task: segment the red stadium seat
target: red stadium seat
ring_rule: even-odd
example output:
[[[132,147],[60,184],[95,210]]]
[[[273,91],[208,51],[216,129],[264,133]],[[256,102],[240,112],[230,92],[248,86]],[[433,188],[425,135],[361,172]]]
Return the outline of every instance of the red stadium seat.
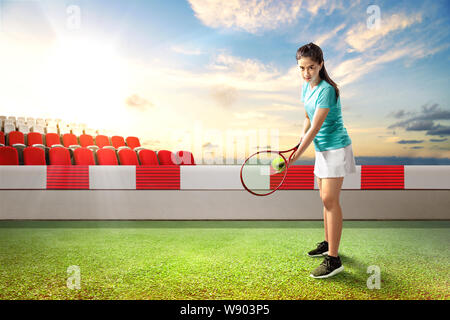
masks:
[[[64,135],[63,133],[63,143],[64,147],[68,148],[79,147],[79,142],[78,144],[77,137],[73,134],[69,133],[65,133]]]
[[[15,148],[7,146],[3,147],[0,147],[0,165],[19,165],[19,159],[18,152]]]
[[[29,147],[25,148],[23,153],[24,159],[24,164],[27,165],[46,165],[45,152],[42,148],[34,147]]]
[[[25,137],[23,133],[19,131],[13,131],[8,134],[8,145],[13,147],[17,150],[19,159],[19,165],[23,165],[24,164],[23,157],[23,151],[26,147],[25,142]]]
[[[2,131],[0,131],[0,146],[4,146],[5,144],[5,139],[4,132]]]
[[[87,134],[81,134],[79,138],[81,147],[84,147],[92,150],[96,150],[100,148],[96,145],[95,146],[94,140],[92,136]]]
[[[8,138],[9,143],[7,144],[10,146],[12,146],[16,144],[25,146],[25,142],[24,135],[22,132],[18,131],[13,131],[9,133]]]
[[[181,161],[176,154],[170,151],[166,150],[159,150],[157,154],[159,161],[160,164],[163,165],[178,165],[182,162]]]
[[[126,138],[126,143],[129,148],[134,149],[141,146],[139,139],[137,137],[133,137],[131,136]]]
[[[116,154],[114,150],[110,149],[100,149],[96,151],[98,163],[100,165],[118,165],[118,162]]]
[[[97,135],[95,139],[96,144],[99,148],[103,148],[105,146],[111,146],[110,142],[108,137],[104,135]]]
[[[181,165],[195,165],[195,163],[194,158],[192,153],[188,151],[178,151],[177,154],[178,157],[181,161]]]
[[[120,165],[139,165],[139,163],[137,157],[136,152],[130,149],[122,149],[118,151]]]
[[[121,136],[112,136],[111,138],[112,146],[117,149],[120,147],[125,146],[126,146],[124,138]]]
[[[27,146],[39,145],[43,145],[43,139],[41,134],[37,132],[30,132],[27,136]]]
[[[69,150],[63,147],[54,147],[49,150],[49,155],[50,165],[72,165],[71,161],[70,154]]]
[[[57,133],[47,133],[45,137],[46,142],[46,146],[49,147],[58,146],[62,147],[63,145],[61,144],[60,137]]]
[[[74,150],[74,155],[75,165],[95,165],[95,162],[93,153],[91,150],[81,147],[83,148],[78,148]]]
[[[154,151],[146,149],[143,149],[138,151],[138,155],[139,159],[141,165],[159,165],[158,159],[156,154]]]
[[[83,134],[79,136],[80,143],[81,147],[86,147],[95,145],[94,140],[92,136],[87,134]]]

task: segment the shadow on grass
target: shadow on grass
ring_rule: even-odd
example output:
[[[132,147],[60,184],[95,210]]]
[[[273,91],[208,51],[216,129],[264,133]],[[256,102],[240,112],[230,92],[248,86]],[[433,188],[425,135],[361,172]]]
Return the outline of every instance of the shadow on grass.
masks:
[[[337,278],[337,280],[348,282],[356,286],[361,288],[366,287],[367,279],[369,275],[367,273],[367,265],[356,259],[348,255],[340,254],[341,260],[345,268],[341,278]]]
[[[368,272],[369,263],[368,265],[355,258],[344,254],[340,254],[341,260],[344,267],[344,271],[337,275],[330,278],[322,279],[320,280],[331,281],[336,284],[340,284],[350,289],[352,293],[361,293],[364,297],[371,296],[377,299],[411,299],[410,295],[407,296],[405,293],[411,285],[401,279],[401,275],[397,275],[384,269],[381,270],[380,275],[380,285],[379,289],[373,287],[369,289],[369,285],[374,283],[370,277],[374,275],[373,271]]]
[[[214,229],[218,228],[243,229],[277,228],[296,229],[310,229],[323,228],[323,221],[299,220],[290,221],[282,220],[257,220],[253,221],[245,220],[224,220],[220,221],[214,220],[201,220],[197,221],[189,220],[121,220],[77,221],[69,220],[65,221],[43,220],[6,220],[0,222],[0,228],[100,228],[160,228],[177,229],[175,228]],[[411,221],[407,220],[397,221],[369,221],[344,221],[343,228],[360,228],[364,229],[369,228],[450,228],[450,221],[446,220],[438,221]]]

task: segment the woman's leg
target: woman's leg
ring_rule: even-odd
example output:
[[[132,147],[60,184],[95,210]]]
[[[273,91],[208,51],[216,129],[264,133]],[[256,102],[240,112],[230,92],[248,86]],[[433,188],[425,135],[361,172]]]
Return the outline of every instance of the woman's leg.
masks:
[[[327,255],[337,257],[338,255],[338,250],[341,237],[343,216],[339,201],[340,193],[344,177],[337,178],[325,178],[321,179],[322,189],[322,201],[324,205],[324,209],[326,218],[326,232],[328,236],[329,254]]]
[[[327,222],[327,220],[326,209],[324,205],[323,211],[324,225],[325,241],[329,242],[328,241]],[[318,177],[317,176],[317,182],[319,187],[320,195],[321,200],[322,198],[322,179]]]

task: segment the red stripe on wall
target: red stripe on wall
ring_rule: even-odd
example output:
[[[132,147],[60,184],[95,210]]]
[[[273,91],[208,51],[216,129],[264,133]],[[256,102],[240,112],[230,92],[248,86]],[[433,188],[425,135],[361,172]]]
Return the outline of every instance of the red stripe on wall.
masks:
[[[314,189],[314,165],[294,165],[289,168],[286,177],[283,183],[278,190],[301,189]],[[270,187],[273,191],[279,184],[283,177],[283,173],[270,176]]]
[[[361,165],[361,189],[404,189],[404,165]]]
[[[48,165],[47,168],[47,189],[89,189],[89,166],[60,166]]]
[[[171,189],[180,190],[180,166],[175,166],[166,165],[162,166],[136,166],[136,189]]]

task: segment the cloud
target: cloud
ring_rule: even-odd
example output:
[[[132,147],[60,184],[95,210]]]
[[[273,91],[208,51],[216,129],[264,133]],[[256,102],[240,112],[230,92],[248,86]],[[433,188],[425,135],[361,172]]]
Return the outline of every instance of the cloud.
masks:
[[[450,126],[447,126],[439,124],[435,124],[434,121],[445,120],[450,120],[450,110],[444,110],[440,108],[438,104],[434,104],[430,105],[426,104],[421,107],[421,112],[417,114],[418,113],[410,113],[415,115],[406,120],[400,121],[389,126],[388,129],[393,129],[398,127],[403,128],[408,131],[427,131],[425,135],[440,135],[438,136],[450,135]],[[393,115],[399,114],[399,112],[394,112]]]
[[[260,31],[273,30],[279,28],[280,26],[287,25],[294,23],[299,15],[303,0],[282,1],[260,0],[261,1],[251,0],[234,0],[226,1],[204,0],[188,0],[195,15],[204,25],[214,28],[222,28],[238,30],[242,30],[251,33],[256,33]]]
[[[336,36],[337,33],[344,28],[345,28],[346,24],[344,23],[343,23],[342,24],[336,27],[336,28],[329,32],[321,35],[313,41],[315,44],[319,46],[323,46],[325,42],[326,42]]]
[[[370,71],[372,67],[366,65],[362,57],[358,57],[349,59],[342,62],[336,67],[335,67],[330,70],[330,74],[331,74],[338,79],[337,81],[341,87],[347,84],[355,81],[362,76]]]
[[[348,3],[341,0],[291,0],[287,1],[271,0],[233,0],[227,1],[205,0],[188,0],[196,17],[205,25],[212,28],[220,28],[243,31],[255,34],[261,32],[278,29],[278,28],[291,25],[297,22],[299,17],[305,18],[306,14],[315,17],[322,9],[325,16],[330,16],[335,10],[350,10],[355,6],[360,5],[360,0],[354,1],[348,7]]]
[[[443,142],[448,140],[448,138],[444,138],[442,139],[431,139],[428,141],[433,142]]]
[[[206,70],[201,71],[197,71],[169,68],[159,68],[148,71],[154,73],[157,78],[157,85],[166,84],[174,89],[188,90],[204,90],[223,107],[228,107],[234,104],[242,96],[247,99],[258,100],[271,101],[275,103],[299,104],[299,95],[295,96],[296,92],[301,84],[301,80],[295,66],[286,71],[282,72],[271,64],[265,64],[256,59],[244,59],[240,57],[233,56],[226,53],[222,53],[212,57],[210,64],[206,66]]]
[[[410,112],[405,112],[402,108],[402,110],[391,112],[392,113],[388,114],[388,117],[393,117],[397,119],[400,119],[413,114]]]
[[[383,64],[403,58],[411,58],[411,52],[417,51],[418,46],[425,46],[422,44],[416,44],[408,47],[405,43],[401,45],[394,45],[390,49],[379,55],[373,55],[367,54],[343,61],[338,66],[333,68],[330,73],[337,78],[340,85],[341,86],[354,82],[375,69],[380,67]]]
[[[412,66],[416,60],[431,56],[448,48],[450,43],[441,41],[449,35],[447,29],[442,21],[433,21],[425,25],[423,13],[419,12],[409,15],[404,13],[396,14],[386,17],[382,14],[379,28],[368,28],[365,21],[352,26],[341,36],[332,31],[318,38],[322,41],[332,41],[336,50],[340,52],[352,52],[352,58],[335,63],[336,67],[331,69],[327,66],[333,76],[337,78],[338,82],[342,86],[356,81],[365,75],[379,68],[384,64],[402,59],[406,68]],[[345,23],[351,26],[351,21]]]
[[[414,48],[412,48],[411,54],[408,61],[406,62],[405,66],[408,67],[412,66],[414,61],[417,59],[421,59],[426,57],[431,56],[449,47],[450,43],[445,43],[441,45],[436,47],[433,47],[426,44],[419,45]]]
[[[380,40],[385,38],[389,34],[395,31],[404,29],[416,23],[422,22],[422,15],[419,13],[411,16],[407,16],[402,13],[400,14],[394,14],[385,18],[384,16],[380,17],[380,28],[368,28],[366,23],[361,23],[350,29],[346,34],[345,41],[351,48],[347,51],[351,52],[355,51],[362,52],[375,46]]]
[[[407,124],[406,129],[408,131],[416,131],[431,130],[434,126],[433,120],[416,120],[412,122]]]
[[[437,135],[442,137],[443,136],[450,135],[450,126],[444,126],[439,124],[437,125],[428,131],[427,131],[426,135]]]
[[[308,3],[307,11],[311,13],[311,15],[316,16],[321,7],[322,8],[325,4],[326,5],[327,0],[312,0],[314,1],[309,0]]]
[[[273,67],[269,65],[266,65],[259,61],[255,59],[244,59],[223,53],[216,56],[213,62],[210,66],[211,69],[218,70],[230,74],[235,74],[247,80],[265,81],[270,79],[279,74],[279,72]]]
[[[188,100],[191,106],[191,114],[197,114],[196,119],[202,118],[210,126],[220,127],[224,126],[252,128],[266,127],[275,128],[281,130],[290,130],[291,118],[287,121],[278,111],[294,110],[296,105],[300,118],[304,117],[304,113],[301,108],[299,89],[301,85],[301,79],[294,65],[286,71],[277,68],[270,64],[266,64],[257,59],[247,59],[222,52],[212,57],[210,63],[200,70],[173,68],[166,67],[162,65],[149,66],[137,68],[149,90],[164,90],[169,94],[160,96],[153,94],[159,105],[170,105],[170,108],[155,108],[154,112],[164,112],[164,116],[169,116],[174,112],[183,112],[182,107]],[[179,94],[173,95],[174,90]]]
[[[396,142],[399,144],[416,144],[424,142],[424,140],[401,140]]]
[[[144,111],[148,108],[146,107],[150,107],[154,106],[153,103],[152,103],[144,98],[143,98],[137,94],[133,94],[126,99],[126,105],[130,108],[140,111]]]
[[[304,6],[307,11],[313,16],[316,16],[320,10],[325,9],[325,15],[330,16],[335,10],[340,9],[344,9],[344,2],[340,0],[308,0],[306,4]],[[351,7],[356,6],[354,5],[359,4],[360,0],[356,0],[358,1],[352,1],[352,3]],[[345,4],[348,5],[348,3]]]
[[[406,120],[398,122],[394,124],[389,126],[388,129],[396,128],[397,127],[401,127],[405,128],[409,126],[413,123],[418,124],[418,121],[433,120],[450,120],[450,110],[444,110],[440,108],[438,104],[434,104],[428,107],[427,105],[421,106],[422,110],[419,114],[412,117]],[[413,112],[409,114],[414,114]],[[425,122],[420,122],[423,124]],[[427,129],[422,129],[425,130]]]
[[[287,73],[282,73],[275,67],[271,65],[263,63],[256,59],[245,59],[225,53],[221,53],[212,57],[212,61],[206,66],[206,70],[202,71],[197,71],[169,68],[152,68],[149,72],[153,73],[157,79],[159,85],[163,82],[168,84],[172,87],[189,88],[205,88],[209,90],[213,89],[223,90],[224,84],[232,84],[237,91],[252,90],[264,92],[272,92],[281,90],[285,91],[286,87],[298,85],[300,78],[294,65]]]
[[[222,86],[216,86],[211,89],[211,95],[216,102],[223,107],[227,108],[233,105],[236,101],[238,97],[238,92],[236,88],[229,86],[224,85]]]
[[[438,110],[438,104],[434,103],[436,104],[434,104],[430,106],[429,106],[426,104],[422,106],[422,110],[424,113],[428,113]]]

